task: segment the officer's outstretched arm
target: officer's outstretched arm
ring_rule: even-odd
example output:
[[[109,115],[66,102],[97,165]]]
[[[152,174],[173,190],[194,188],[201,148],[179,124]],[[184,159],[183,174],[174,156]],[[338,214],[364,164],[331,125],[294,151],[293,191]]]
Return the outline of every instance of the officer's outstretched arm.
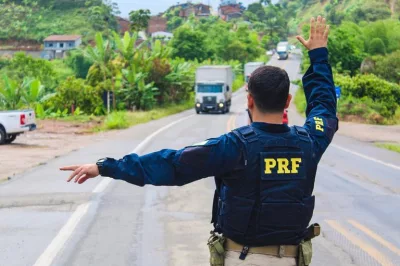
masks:
[[[141,156],[134,154],[128,155],[119,160],[112,159],[108,159],[104,162],[102,175],[125,181],[140,186],[148,184],[159,186],[181,186],[209,176],[218,176],[241,168],[244,164],[241,151],[241,145],[236,137],[231,132],[218,138],[208,140],[202,143],[179,150],[173,150],[167,149]]]
[[[316,21],[311,18],[310,38],[307,42],[300,36],[297,37],[302,44],[309,50],[309,54],[311,65],[303,77],[303,84],[307,105],[306,113],[307,119],[304,127],[307,129],[314,141],[315,151],[318,161],[331,141],[338,126],[338,121],[336,115],[336,110],[337,106],[335,89],[331,67],[328,62],[328,53],[327,46],[329,31],[329,26],[326,25],[325,20],[319,16]]]

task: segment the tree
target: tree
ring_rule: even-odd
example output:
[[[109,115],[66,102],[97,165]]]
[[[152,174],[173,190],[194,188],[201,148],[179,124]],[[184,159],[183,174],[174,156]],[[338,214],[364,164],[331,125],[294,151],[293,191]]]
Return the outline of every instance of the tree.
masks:
[[[379,38],[376,38],[372,39],[369,45],[369,52],[371,55],[375,55],[380,54],[382,55],[386,53],[386,48],[384,42]]]
[[[87,58],[83,55],[82,51],[77,50],[79,51],[72,51],[66,60],[66,64],[71,68],[72,68],[75,74],[75,77],[85,79],[92,64],[92,62]]]
[[[85,85],[85,80],[73,77],[69,77],[56,89],[56,93],[54,97],[50,99],[47,103],[52,109],[61,110],[68,109],[72,114],[74,110],[78,108],[87,114],[99,114],[103,113],[103,105],[102,100],[99,95],[99,91],[89,85]]]
[[[56,75],[50,62],[46,61],[46,60],[34,58],[22,52],[14,53],[14,56],[10,62],[6,69],[8,76],[18,81],[22,81],[26,77],[34,78],[40,80],[43,85],[48,89],[51,90],[55,88],[57,84],[56,78],[55,77]]]
[[[197,59],[201,62],[207,58],[207,48],[205,44],[205,40],[206,36],[202,32],[194,30],[187,26],[183,26],[179,28],[174,32],[174,37],[171,42],[171,46],[173,49],[173,56],[183,58],[187,60],[193,60]]]
[[[143,10],[144,9],[141,9],[136,11],[132,11],[129,13],[129,17],[131,22],[131,31],[136,32],[141,31],[145,29],[147,29],[149,23],[151,11],[147,9]]]

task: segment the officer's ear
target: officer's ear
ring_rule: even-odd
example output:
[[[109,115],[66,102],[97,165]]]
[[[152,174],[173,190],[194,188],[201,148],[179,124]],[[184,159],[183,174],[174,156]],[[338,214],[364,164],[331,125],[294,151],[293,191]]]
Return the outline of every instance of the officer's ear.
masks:
[[[285,105],[285,109],[287,109],[289,106],[292,99],[292,95],[290,94],[288,94],[288,97]]]
[[[254,100],[253,96],[249,93],[247,95],[247,103],[248,109],[253,109],[254,107]]]

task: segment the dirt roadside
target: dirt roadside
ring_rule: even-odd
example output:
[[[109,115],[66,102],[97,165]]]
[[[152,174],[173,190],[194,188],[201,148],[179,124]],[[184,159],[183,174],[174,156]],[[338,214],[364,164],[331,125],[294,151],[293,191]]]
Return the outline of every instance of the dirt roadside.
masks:
[[[16,141],[13,144],[0,146],[0,182],[4,181],[33,167],[43,164],[52,159],[70,152],[84,147],[96,141],[100,141],[116,134],[118,131],[101,132],[97,134],[87,133],[97,124],[93,123],[76,123],[52,120],[38,121],[38,130],[26,133],[17,137]]]
[[[47,120],[43,121],[39,121],[37,130],[19,136],[13,144],[0,146],[0,183],[8,179],[33,167],[43,164],[52,159],[78,149],[80,149],[96,141],[100,141],[115,136],[119,131],[102,132],[97,134],[87,133],[97,124],[89,123],[76,123],[52,120]],[[400,126],[382,126],[352,123],[346,122],[340,122],[338,134],[350,137],[365,142],[400,143]],[[299,115],[292,105],[289,112],[290,122],[300,125],[304,122],[304,118]]]

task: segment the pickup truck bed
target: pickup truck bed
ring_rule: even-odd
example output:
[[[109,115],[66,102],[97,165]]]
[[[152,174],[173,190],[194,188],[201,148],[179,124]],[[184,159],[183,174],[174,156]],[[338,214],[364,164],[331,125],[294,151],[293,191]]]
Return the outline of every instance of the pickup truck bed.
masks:
[[[17,136],[27,131],[31,131],[36,129],[35,118],[35,114],[33,110],[18,110],[14,111],[0,111],[0,144],[8,144],[14,141]]]

